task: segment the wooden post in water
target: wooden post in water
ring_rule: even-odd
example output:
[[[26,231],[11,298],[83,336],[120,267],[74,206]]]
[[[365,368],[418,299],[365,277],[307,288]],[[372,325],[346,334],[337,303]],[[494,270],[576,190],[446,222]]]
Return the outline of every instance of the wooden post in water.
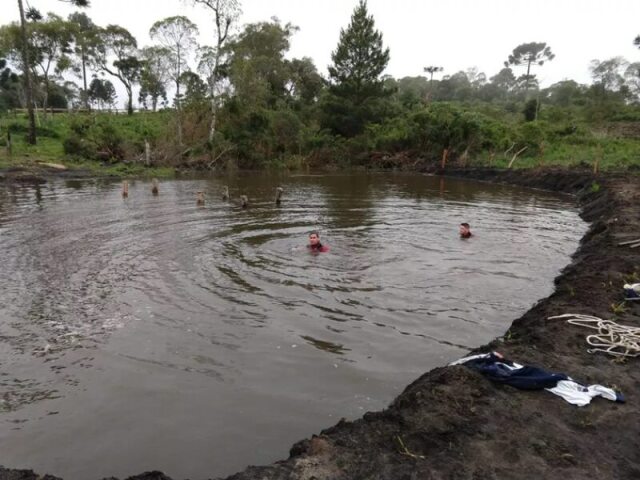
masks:
[[[224,201],[228,201],[229,199],[229,187],[224,185],[222,195],[222,200]]]
[[[282,187],[278,187],[276,188],[275,203],[276,205],[280,205],[281,204],[281,200],[283,193],[283,189]]]
[[[159,183],[157,179],[155,178],[153,179],[152,180],[152,185],[151,189],[152,193],[154,196],[159,194]]]
[[[196,204],[199,206],[204,206],[205,202],[204,192],[200,191],[196,193]]]
[[[129,186],[128,181],[124,180],[122,186],[122,196],[123,198],[127,198],[129,193]]]
[[[443,151],[441,163],[441,169],[445,170],[448,155],[449,151],[446,147]]]
[[[241,195],[240,198],[241,205],[243,209],[246,209],[248,206],[248,197],[245,195]]]

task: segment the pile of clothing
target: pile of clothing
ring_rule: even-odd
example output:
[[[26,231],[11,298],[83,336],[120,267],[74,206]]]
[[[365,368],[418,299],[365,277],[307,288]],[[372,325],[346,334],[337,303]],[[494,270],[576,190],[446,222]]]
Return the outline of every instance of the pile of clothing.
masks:
[[[630,301],[640,301],[640,283],[636,283],[634,284],[625,284],[623,287],[625,296],[625,300]]]
[[[490,353],[474,355],[463,358],[452,363],[449,365],[463,365],[481,373],[492,381],[509,385],[519,389],[528,390],[537,390],[544,389],[562,398],[573,405],[582,406],[588,405],[594,397],[600,396],[608,400],[619,402],[625,402],[623,395],[610,388],[600,385],[593,385],[585,386],[575,381],[564,373],[555,373],[533,366],[520,365],[505,358],[497,352]]]

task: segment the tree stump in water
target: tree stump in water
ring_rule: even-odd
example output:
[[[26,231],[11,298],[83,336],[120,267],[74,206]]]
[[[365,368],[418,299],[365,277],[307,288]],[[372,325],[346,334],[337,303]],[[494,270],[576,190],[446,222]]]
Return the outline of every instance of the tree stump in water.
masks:
[[[204,192],[200,191],[196,193],[196,202],[198,206],[204,206],[205,202]]]
[[[222,195],[222,200],[224,201],[228,201],[229,199],[229,187],[224,185]]]
[[[241,195],[240,198],[241,206],[243,209],[248,207],[248,197],[245,195]]]
[[[153,195],[158,195],[159,193],[159,184],[158,180],[154,178],[153,180],[152,178],[152,183],[151,190]]]
[[[276,190],[275,199],[275,203],[276,205],[280,205],[281,204],[281,200],[283,193],[283,188],[281,187],[277,187]]]
[[[129,186],[128,181],[124,180],[122,186],[122,196],[123,198],[127,198],[129,193]]]

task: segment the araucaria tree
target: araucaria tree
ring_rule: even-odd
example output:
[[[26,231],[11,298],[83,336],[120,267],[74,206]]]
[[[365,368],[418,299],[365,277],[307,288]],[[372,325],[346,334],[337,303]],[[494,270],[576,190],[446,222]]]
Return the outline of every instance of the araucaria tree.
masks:
[[[505,67],[513,66],[522,67],[526,67],[526,73],[523,77],[525,82],[525,91],[528,91],[533,77],[530,70],[535,66],[542,66],[545,62],[553,60],[555,56],[552,52],[550,47],[545,43],[530,42],[522,44],[516,47],[508,58],[504,63]]]
[[[427,66],[429,67],[424,67],[423,70],[424,72],[429,74],[430,76],[429,81],[430,79],[430,85],[432,84],[433,80],[433,75],[436,73],[441,72],[443,71],[443,67],[437,66]]]
[[[180,90],[182,73],[188,70],[188,60],[197,47],[196,37],[198,33],[198,27],[186,17],[182,16],[172,16],[156,22],[151,28],[149,33],[151,38],[165,48],[169,56],[168,60],[169,72],[169,76],[176,86],[175,103],[178,114],[177,130],[178,138],[178,143],[182,144],[181,92]]]
[[[373,17],[368,13],[366,0],[360,0],[353,13],[348,27],[341,30],[339,43],[332,55],[333,64],[329,68],[329,91],[323,103],[323,124],[335,133],[347,137],[352,137],[362,133],[368,123],[379,121],[384,117],[384,100],[391,94],[385,88],[381,77],[389,61],[389,49],[383,46],[382,34],[376,29]]]

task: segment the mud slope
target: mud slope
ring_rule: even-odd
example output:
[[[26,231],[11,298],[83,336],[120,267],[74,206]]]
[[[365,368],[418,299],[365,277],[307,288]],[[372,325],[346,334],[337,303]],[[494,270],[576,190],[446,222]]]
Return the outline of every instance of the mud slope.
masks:
[[[384,411],[368,413],[355,422],[342,422],[292,446],[289,459],[265,467],[251,467],[227,480],[342,479],[469,479],[640,479],[640,359],[617,363],[605,354],[587,354],[583,329],[546,317],[571,312],[613,318],[611,304],[621,302],[621,284],[632,274],[640,275],[640,248],[617,247],[617,243],[628,238],[640,238],[640,179],[631,177],[598,178],[599,189],[593,187],[591,175],[566,172],[504,172],[468,170],[446,172],[456,176],[542,188],[576,194],[584,219],[593,223],[571,263],[556,280],[556,291],[516,321],[505,335],[477,351],[497,350],[520,363],[531,363],[568,374],[585,383],[601,383],[619,388],[628,398],[623,405],[596,398],[589,406],[578,408],[547,392],[526,392],[490,383],[478,374],[463,367],[443,367],[428,372],[414,382]],[[614,318],[620,323],[640,326],[640,305],[636,304]],[[0,470],[0,479],[23,480],[41,478],[31,473]],[[156,472],[133,478],[150,480],[167,478]]]

